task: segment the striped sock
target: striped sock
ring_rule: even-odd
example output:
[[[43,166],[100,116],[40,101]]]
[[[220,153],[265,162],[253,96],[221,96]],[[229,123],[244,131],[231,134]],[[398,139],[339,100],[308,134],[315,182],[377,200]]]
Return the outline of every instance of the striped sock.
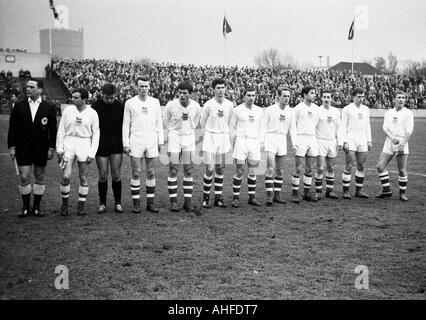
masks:
[[[399,176],[399,189],[401,193],[405,193],[406,191],[408,180],[408,176],[406,175],[404,176]]]
[[[315,176],[315,187],[316,193],[322,194],[323,177],[323,174],[318,174],[316,171]]]
[[[31,196],[32,188],[31,184],[24,185],[26,186],[19,185],[19,189],[23,202],[24,209],[25,208],[30,208],[30,200]]]
[[[220,198],[222,194],[224,179],[224,175],[215,174],[214,180],[215,192],[215,198]]]
[[[212,185],[213,175],[209,176],[206,175],[208,174],[204,174],[203,181],[203,199],[207,200],[209,199],[210,191]]]
[[[184,175],[183,182],[183,188],[184,196],[185,200],[187,198],[191,199],[192,198],[193,188],[193,177],[185,177]]]
[[[248,191],[249,197],[253,197],[255,196],[256,184],[256,176],[254,175],[248,175],[247,179]]]
[[[326,175],[326,192],[329,193],[333,191],[335,178],[334,172],[328,172],[327,170]]]
[[[292,175],[292,187],[293,195],[297,195],[298,193],[299,186],[300,182],[300,177],[295,175]]]
[[[384,194],[391,193],[389,179],[389,175],[388,171],[383,171],[383,172],[379,174],[379,178],[381,182],[383,189],[383,191],[382,191]]]
[[[42,184],[34,183],[33,189],[34,199],[34,206],[35,208],[39,208],[41,200],[45,190],[45,184]]]
[[[153,179],[146,179],[146,190],[147,204],[152,204],[154,203],[155,191],[156,182],[155,178]]]
[[[277,192],[281,192],[283,183],[283,177],[275,177],[274,182],[274,191]]]
[[[350,173],[342,172],[342,178],[343,192],[349,192],[349,189],[351,181],[351,175]]]
[[[67,199],[69,198],[70,190],[70,184],[66,185],[63,185],[61,182],[60,187],[60,191],[62,200],[63,199]]]
[[[272,197],[272,196],[274,189],[274,180],[272,176],[265,176],[265,184],[266,192],[268,197]]]
[[[89,189],[89,187],[87,186],[81,186],[80,184],[79,189],[79,202],[86,202]]]
[[[169,175],[168,180],[168,186],[169,198],[170,202],[177,202],[177,177],[170,177]]]
[[[131,186],[131,196],[133,200],[137,200],[140,199],[140,179],[131,179],[130,188]]]
[[[234,198],[238,198],[240,196],[240,192],[242,180],[242,177],[237,177],[235,174],[233,177],[233,194]]]
[[[312,175],[310,175],[304,174],[303,179],[304,189],[304,193],[306,196],[309,192],[311,187],[312,181]]]
[[[356,192],[358,192],[362,189],[363,185],[364,177],[365,177],[365,173],[362,171],[356,170],[355,177],[356,188]]]

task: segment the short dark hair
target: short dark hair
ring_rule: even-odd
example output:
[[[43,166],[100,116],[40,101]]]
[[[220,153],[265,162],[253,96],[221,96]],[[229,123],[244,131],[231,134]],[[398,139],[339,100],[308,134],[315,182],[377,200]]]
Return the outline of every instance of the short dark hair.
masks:
[[[188,90],[189,93],[192,93],[193,89],[193,88],[192,84],[188,81],[184,80],[185,81],[180,82],[178,85],[177,89],[180,90]]]
[[[149,76],[147,75],[140,75],[142,76],[138,76],[135,81],[136,85],[137,84],[139,80],[146,82],[149,82]]]
[[[107,83],[105,84],[104,84],[101,90],[102,94],[109,95],[115,95],[117,91],[116,86],[111,83]]]
[[[403,95],[407,97],[407,95],[404,91],[400,90],[396,90],[394,95],[395,97],[399,95]]]
[[[37,83],[37,87],[40,89],[44,89],[44,84],[42,80],[33,78],[29,78],[27,82],[29,81],[33,81]]]
[[[257,90],[253,87],[249,87],[245,88],[243,92],[243,96],[244,96],[248,93],[247,92],[255,91]]]
[[[289,91],[291,94],[291,90],[287,87],[283,87],[283,88],[278,89],[278,96],[281,96],[282,92],[285,91]]]
[[[354,97],[359,94],[364,94],[364,90],[362,88],[358,87],[356,88],[354,88],[352,92],[352,96]]]
[[[76,93],[80,93],[81,100],[82,99],[87,99],[89,98],[89,94],[87,90],[83,88],[77,88],[72,90],[71,94]]]
[[[311,86],[305,86],[304,88],[303,86],[301,93],[303,99],[307,93],[308,95],[309,91],[314,90],[315,90],[315,87]]]
[[[333,91],[330,89],[324,89],[322,92],[322,96],[324,93],[328,93],[332,95],[330,96],[333,96]]]
[[[225,85],[226,83],[226,81],[222,78],[215,78],[212,82],[212,87],[214,88],[218,85],[223,85],[221,84]]]

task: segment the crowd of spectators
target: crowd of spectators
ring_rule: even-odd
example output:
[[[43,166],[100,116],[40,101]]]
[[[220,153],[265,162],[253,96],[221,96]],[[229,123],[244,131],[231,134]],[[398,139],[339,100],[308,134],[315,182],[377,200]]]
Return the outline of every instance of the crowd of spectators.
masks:
[[[213,96],[211,81],[216,77],[221,77],[227,80],[228,86],[228,98],[233,101],[235,105],[241,103],[243,99],[243,91],[245,87],[252,86],[257,90],[257,105],[265,107],[275,103],[279,87],[290,87],[292,94],[290,105],[294,106],[302,100],[300,94],[302,87],[309,84],[314,86],[319,90],[326,89],[332,89],[334,93],[334,105],[341,108],[351,102],[351,92],[354,87],[361,87],[365,89],[365,104],[372,108],[391,108],[394,90],[401,89],[408,93],[407,106],[411,108],[426,108],[426,78],[414,79],[402,74],[365,76],[343,71],[316,70],[308,71],[294,69],[275,71],[270,69],[230,66],[205,66],[185,65],[170,63],[157,63],[139,64],[132,62],[88,59],[84,60],[60,59],[53,62],[53,69],[69,89],[80,87],[87,88],[94,99],[99,97],[102,85],[106,82],[112,82],[118,87],[119,99],[125,101],[135,95],[134,79],[139,75],[146,74],[150,76],[151,94],[160,100],[161,105],[165,105],[169,101],[175,97],[177,85],[182,79],[188,79],[194,85],[193,99],[197,100],[201,105]],[[317,104],[321,104],[319,94]]]

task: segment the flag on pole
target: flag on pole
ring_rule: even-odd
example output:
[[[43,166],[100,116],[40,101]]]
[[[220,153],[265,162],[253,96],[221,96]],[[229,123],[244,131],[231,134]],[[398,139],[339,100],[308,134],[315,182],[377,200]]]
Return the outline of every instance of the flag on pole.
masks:
[[[58,20],[59,20],[59,15],[54,5],[53,0],[49,0],[49,6],[50,8],[53,12],[54,18]]]
[[[355,23],[355,19],[354,19],[351,25],[348,36],[348,40],[352,40],[354,36]]]
[[[226,18],[226,16],[224,16],[223,25],[223,34],[225,38],[228,33],[232,32],[232,30]]]

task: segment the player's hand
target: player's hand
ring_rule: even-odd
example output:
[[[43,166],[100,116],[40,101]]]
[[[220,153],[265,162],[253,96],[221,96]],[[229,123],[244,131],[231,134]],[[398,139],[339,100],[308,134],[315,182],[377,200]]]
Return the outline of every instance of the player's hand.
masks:
[[[343,148],[343,146],[342,145],[338,145],[337,147],[337,151],[341,151]]]
[[[400,140],[397,138],[393,138],[392,141],[393,144],[398,145],[400,144]]]
[[[130,151],[131,151],[129,147],[124,147],[123,150],[124,154],[129,155],[130,155]]]
[[[296,151],[297,153],[298,145],[293,145],[293,152],[295,155]]]
[[[343,147],[344,152],[347,153],[349,152],[349,146],[347,142],[344,142]]]
[[[265,148],[264,142],[261,142],[260,144],[260,148],[261,152],[264,152],[264,148]]]
[[[54,156],[55,150],[53,148],[49,148],[48,151],[47,159],[50,160],[52,160]]]
[[[163,145],[158,145],[158,152],[161,153],[161,150]]]
[[[86,162],[88,164],[89,164],[95,159],[93,158],[89,156],[88,155]]]
[[[368,144],[368,151],[371,151],[372,149],[372,142],[370,141],[366,144]]]
[[[168,135],[164,135],[164,144],[167,144],[168,142]]]
[[[63,158],[64,153],[62,152],[57,152],[57,159],[58,163],[62,163],[61,162]]]
[[[10,151],[10,156],[13,162],[14,158],[15,160],[16,154],[16,149],[17,148],[13,147],[11,149],[10,147],[9,153]]]

